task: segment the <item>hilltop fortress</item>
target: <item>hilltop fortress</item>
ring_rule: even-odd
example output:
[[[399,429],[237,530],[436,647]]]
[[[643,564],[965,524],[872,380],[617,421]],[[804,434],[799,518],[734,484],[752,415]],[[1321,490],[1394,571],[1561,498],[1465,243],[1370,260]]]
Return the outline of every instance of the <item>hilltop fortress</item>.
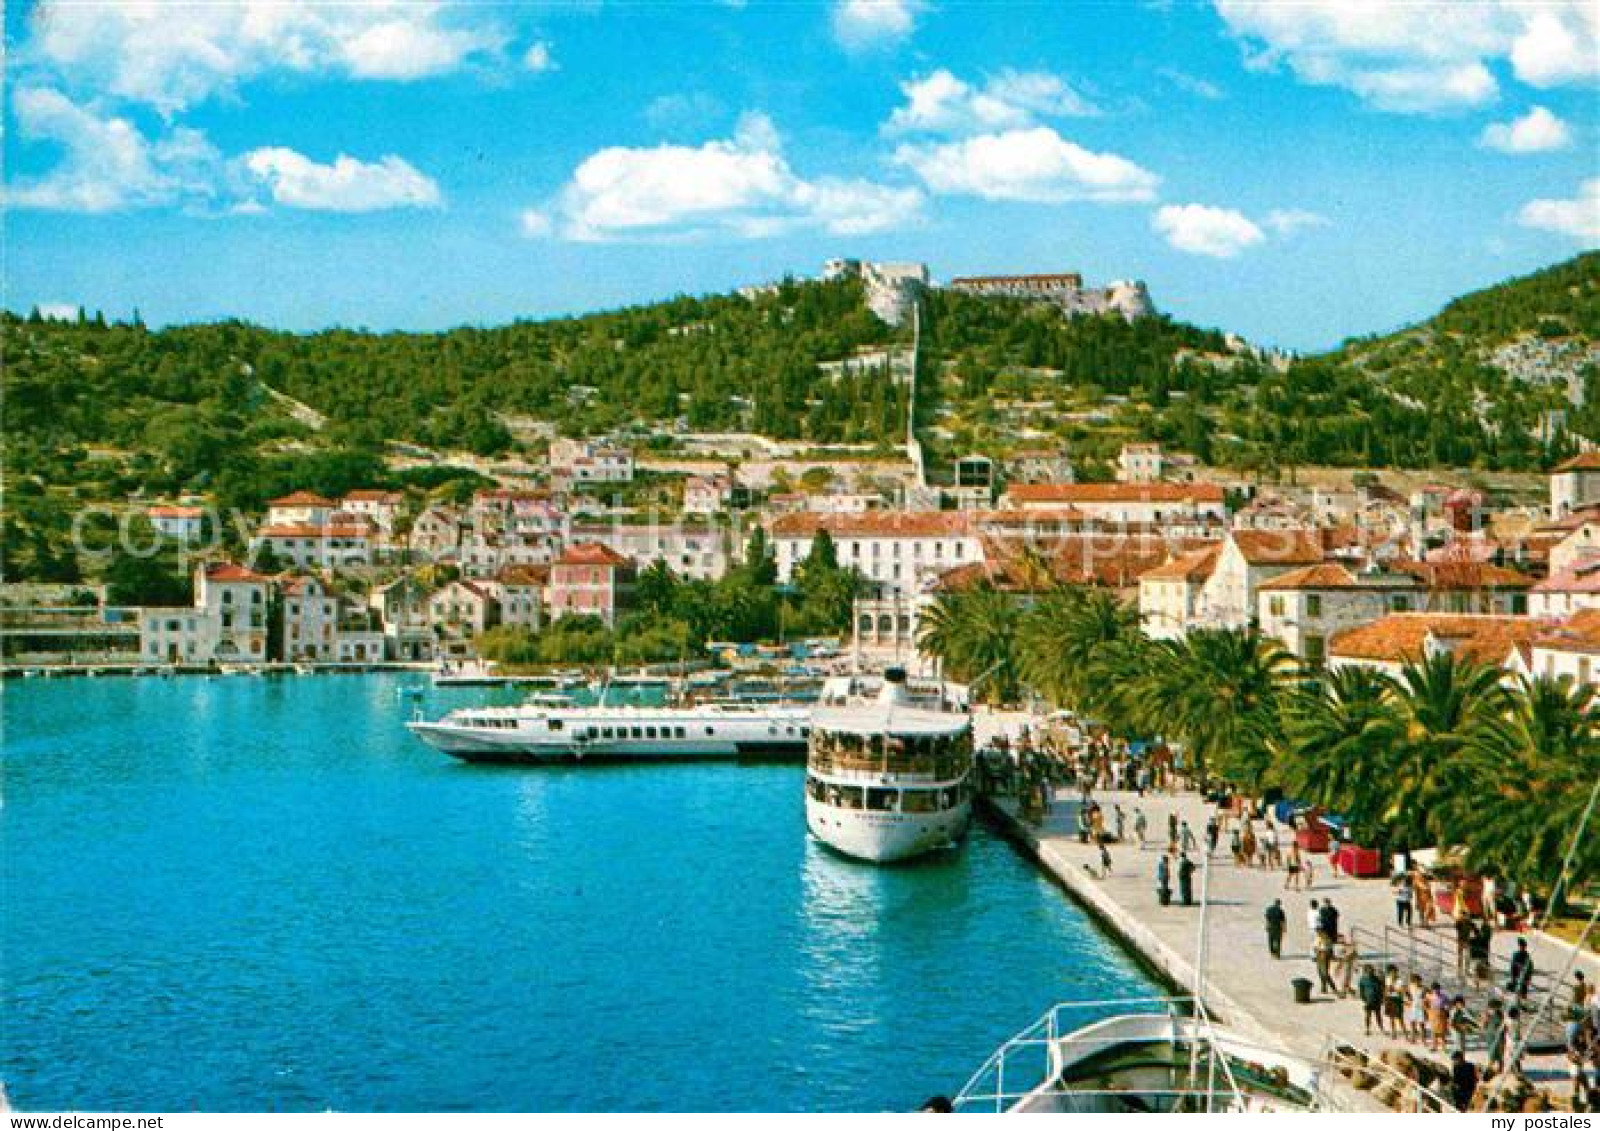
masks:
[[[1048,303],[1070,316],[1116,313],[1130,320],[1157,313],[1144,282],[1136,280],[1115,281],[1102,288],[1086,287],[1079,273],[1041,274],[956,277],[947,282],[948,289],[981,297]],[[865,287],[868,305],[880,318],[894,326],[904,320],[917,296],[931,284],[928,266],[918,263],[881,263],[852,259],[830,259],[823,265],[822,278],[860,277]]]

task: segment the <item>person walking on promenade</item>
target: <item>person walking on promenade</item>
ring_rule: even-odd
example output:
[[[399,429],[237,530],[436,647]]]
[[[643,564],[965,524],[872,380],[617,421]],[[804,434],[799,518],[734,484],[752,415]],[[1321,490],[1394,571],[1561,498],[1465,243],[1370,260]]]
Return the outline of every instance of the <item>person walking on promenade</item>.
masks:
[[[1491,962],[1493,928],[1487,917],[1476,922],[1471,947],[1471,974],[1475,985],[1481,986],[1489,981],[1492,973]]]
[[[1518,938],[1517,948],[1510,961],[1507,990],[1516,997],[1519,1005],[1525,1001],[1531,987],[1531,983],[1534,973],[1534,966],[1526,938]]]
[[[1468,1112],[1476,1094],[1479,1081],[1477,1069],[1460,1049],[1451,1054],[1451,1098],[1453,1106],[1460,1112]]]
[[[1358,986],[1358,993],[1362,1003],[1364,1035],[1371,1036],[1375,1024],[1380,1035],[1386,1033],[1383,1016],[1384,994],[1384,984],[1375,966],[1367,963],[1364,967]]]
[[[1473,923],[1464,901],[1458,897],[1454,905],[1454,918],[1453,925],[1456,948],[1456,970],[1458,978],[1466,978],[1470,968],[1471,947],[1473,931]]]
[[[1114,823],[1116,840],[1120,843],[1125,840],[1126,816],[1124,811],[1119,803],[1114,806]]]
[[[1178,840],[1180,851],[1184,854],[1195,852],[1198,846],[1196,839],[1187,821],[1181,821],[1180,826],[1180,832]]]
[[[1413,921],[1413,888],[1409,875],[1403,872],[1392,883],[1395,901],[1396,925],[1409,929]]]
[[[1443,1052],[1447,1045],[1449,1033],[1450,999],[1439,982],[1434,982],[1430,987],[1426,1000],[1429,1043],[1429,1051]]]
[[[1281,867],[1283,863],[1281,855],[1278,826],[1270,817],[1266,822],[1264,835],[1265,867],[1275,869]]]
[[[1312,899],[1308,906],[1305,916],[1308,938],[1314,942],[1317,937],[1321,932],[1321,926],[1320,905],[1318,900]]]
[[[1274,899],[1264,912],[1266,935],[1270,955],[1276,959],[1281,959],[1282,944],[1287,924],[1287,916],[1280,899]]]
[[[1109,877],[1112,867],[1112,859],[1106,842],[1103,837],[1099,844],[1100,877],[1103,881]]]
[[[1386,969],[1384,984],[1384,1015],[1388,1025],[1388,1036],[1401,1040],[1404,1036],[1404,1013],[1405,991],[1404,983],[1397,966],[1390,964]]]
[[[1179,819],[1176,812],[1170,812],[1167,817],[1168,837],[1169,842],[1176,844],[1179,840]]]
[[[1164,907],[1171,904],[1171,853],[1163,853],[1158,859],[1156,867],[1156,888],[1159,904]]]
[[[1320,992],[1337,996],[1337,986],[1332,977],[1332,967],[1334,948],[1332,940],[1327,936],[1319,932],[1315,936],[1313,951]]]
[[[1340,934],[1336,943],[1334,958],[1339,990],[1339,996],[1343,998],[1351,995],[1355,969],[1359,960],[1359,950],[1350,934]]]
[[[1148,821],[1142,808],[1136,808],[1134,816],[1134,831],[1141,850],[1145,849],[1147,841]]]
[[[1216,852],[1220,831],[1216,816],[1208,819],[1204,829],[1207,856],[1213,856]]]
[[[1507,1028],[1505,1013],[1501,1001],[1496,997],[1491,997],[1486,1006],[1484,1014],[1479,1026],[1484,1035],[1486,1068],[1490,1075],[1498,1075],[1504,1068],[1506,1050]]]
[[[1318,931],[1329,939],[1330,944],[1339,936],[1339,912],[1334,906],[1331,900],[1325,900],[1318,912]]]
[[[1247,867],[1254,867],[1256,862],[1257,846],[1257,838],[1251,823],[1247,820],[1244,825],[1241,835],[1240,851],[1241,863]]]
[[[1436,918],[1436,905],[1431,885],[1425,872],[1419,868],[1414,874],[1414,881],[1416,909],[1424,927],[1432,927]]]
[[[1297,842],[1292,841],[1289,848],[1286,866],[1285,890],[1298,890],[1300,886],[1300,881],[1302,866],[1301,852]]]
[[[1427,1034],[1427,992],[1419,974],[1413,974],[1406,987],[1406,997],[1405,1020],[1408,1039],[1415,1043],[1425,1043]]]
[[[1449,1013],[1449,1023],[1454,1049],[1464,1055],[1466,1051],[1469,1037],[1476,1027],[1464,996],[1457,995],[1452,998]]]
[[[1186,853],[1179,857],[1178,870],[1178,877],[1180,901],[1184,907],[1191,906],[1193,902],[1193,876],[1196,866]]]

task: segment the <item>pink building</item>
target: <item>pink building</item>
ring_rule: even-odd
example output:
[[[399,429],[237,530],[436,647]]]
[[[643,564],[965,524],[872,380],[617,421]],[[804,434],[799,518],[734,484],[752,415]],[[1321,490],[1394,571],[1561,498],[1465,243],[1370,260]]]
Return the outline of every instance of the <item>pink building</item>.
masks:
[[[551,566],[547,597],[552,621],[567,615],[599,616],[608,626],[614,625],[617,612],[628,604],[635,574],[634,564],[631,559],[606,546],[593,542],[582,542],[569,546]]]

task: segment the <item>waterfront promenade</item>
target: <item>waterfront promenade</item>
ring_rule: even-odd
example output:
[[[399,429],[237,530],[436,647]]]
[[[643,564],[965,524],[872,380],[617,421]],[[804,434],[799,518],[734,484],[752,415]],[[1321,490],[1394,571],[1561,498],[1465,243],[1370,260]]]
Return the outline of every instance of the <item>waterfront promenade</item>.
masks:
[[[1306,915],[1310,899],[1332,900],[1340,913],[1340,931],[1359,930],[1363,963],[1405,959],[1373,953],[1371,944],[1393,920],[1394,908],[1386,879],[1355,879],[1332,872],[1325,856],[1317,856],[1314,883],[1310,890],[1284,891],[1284,871],[1240,867],[1233,862],[1225,835],[1210,860],[1204,995],[1209,1007],[1227,1024],[1249,1035],[1312,1058],[1325,1052],[1330,1040],[1372,1051],[1398,1046],[1442,1062],[1449,1053],[1428,1053],[1424,1046],[1363,1034],[1360,1001],[1314,992],[1310,1004],[1295,1004],[1290,980],[1299,976],[1317,982]],[[1109,818],[1117,805],[1126,813],[1129,842],[1110,845],[1112,864],[1108,877],[1100,878],[1098,848],[1078,842],[1076,818],[1079,802],[1076,790],[1058,789],[1051,813],[1038,823],[1019,820],[1013,800],[991,801],[996,818],[1032,850],[1044,867],[1184,992],[1194,992],[1199,971],[1201,871],[1195,872],[1195,906],[1161,906],[1156,893],[1155,866],[1165,844],[1169,813],[1188,823],[1200,843],[1196,864],[1205,852],[1203,829],[1214,809],[1193,793],[1170,795],[1101,790],[1093,794]],[[1522,936],[1500,931],[1493,947],[1498,969],[1518,937],[1528,937],[1536,969],[1554,976],[1564,968],[1573,951],[1535,933]],[[1273,898],[1281,898],[1289,920],[1280,960],[1269,955],[1263,923],[1263,911]],[[1443,917],[1431,929],[1416,927],[1419,948],[1431,941],[1453,956],[1451,922]],[[1552,1084],[1563,1074],[1561,1058],[1529,1057],[1529,1077]],[[1132,835],[1135,811],[1142,810],[1148,822],[1148,845],[1142,850]],[[1592,954],[1579,957],[1578,966],[1590,980],[1600,978],[1600,963]],[[1565,1009],[1564,995],[1551,1008]],[[1481,1049],[1470,1053],[1481,1064]]]

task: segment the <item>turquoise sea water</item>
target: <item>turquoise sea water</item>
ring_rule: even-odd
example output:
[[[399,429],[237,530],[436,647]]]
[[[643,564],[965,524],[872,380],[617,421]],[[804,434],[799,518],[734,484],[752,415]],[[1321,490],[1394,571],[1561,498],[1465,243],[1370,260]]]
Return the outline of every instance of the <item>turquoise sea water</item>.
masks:
[[[1151,983],[1012,848],[980,827],[962,851],[908,867],[878,869],[841,859],[806,838],[799,766],[697,765],[555,769],[461,766],[409,738],[397,688],[422,684],[412,676],[29,679],[5,684],[0,1075],[18,1108],[205,1109],[909,1109],[930,1093],[954,1091],[996,1045],[1060,998],[1148,993]],[[428,690],[425,710],[510,698],[505,692]]]

